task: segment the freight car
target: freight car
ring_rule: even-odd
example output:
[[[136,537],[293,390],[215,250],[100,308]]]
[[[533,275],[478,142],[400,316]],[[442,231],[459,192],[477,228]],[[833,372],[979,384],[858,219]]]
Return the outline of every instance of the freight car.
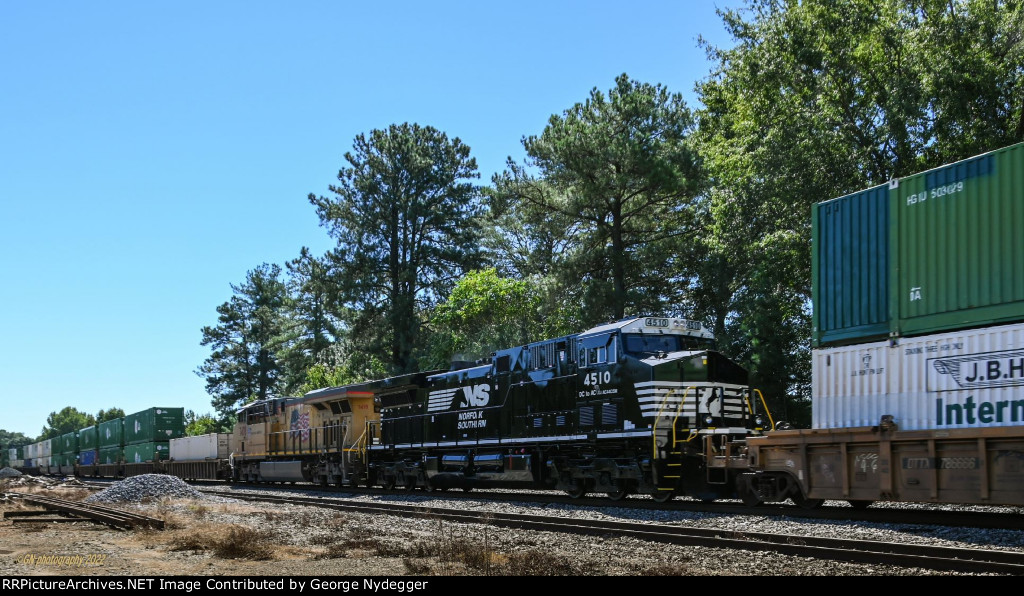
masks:
[[[825,499],[846,499],[859,506],[878,500],[1007,505],[1024,505],[1024,266],[1024,236],[1018,232],[1024,225],[1024,144],[1017,144],[814,205],[812,212],[812,287],[814,322],[812,341],[812,429],[774,432],[747,442],[750,472],[739,477],[738,489],[749,503],[791,498],[810,508]]]

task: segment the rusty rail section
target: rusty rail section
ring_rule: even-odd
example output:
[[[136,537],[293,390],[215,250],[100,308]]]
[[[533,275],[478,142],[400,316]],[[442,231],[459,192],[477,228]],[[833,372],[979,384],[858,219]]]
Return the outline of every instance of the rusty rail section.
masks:
[[[18,494],[24,501],[38,505],[48,510],[92,520],[119,529],[133,529],[139,527],[147,527],[160,530],[165,529],[163,520],[137,514],[106,506],[58,499],[51,497],[38,495]]]

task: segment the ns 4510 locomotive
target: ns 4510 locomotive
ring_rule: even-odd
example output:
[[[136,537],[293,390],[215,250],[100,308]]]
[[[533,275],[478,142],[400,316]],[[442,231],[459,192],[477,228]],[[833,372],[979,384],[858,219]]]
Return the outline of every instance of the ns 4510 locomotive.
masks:
[[[482,487],[559,489],[575,497],[594,491],[618,500],[636,492],[663,502],[678,494],[707,500],[735,497],[736,476],[746,470],[745,440],[772,427],[762,395],[748,387],[747,371],[715,350],[712,336],[698,321],[642,316],[599,326],[582,333],[500,350],[485,360],[453,366],[452,370],[424,372],[312,392],[301,398],[268,400],[246,406],[235,429],[233,467],[235,479],[258,481],[305,481],[352,486],[363,485],[435,490]]]

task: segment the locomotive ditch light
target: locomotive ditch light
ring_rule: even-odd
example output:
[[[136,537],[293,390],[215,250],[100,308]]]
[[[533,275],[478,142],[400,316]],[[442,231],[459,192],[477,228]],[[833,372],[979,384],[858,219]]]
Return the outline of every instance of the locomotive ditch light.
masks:
[[[714,419],[712,415],[709,414],[704,416],[704,422],[706,426],[712,426],[714,422]]]
[[[757,415],[756,417],[755,415],[754,421],[755,425],[759,427],[763,427],[764,423],[764,419],[761,415]]]

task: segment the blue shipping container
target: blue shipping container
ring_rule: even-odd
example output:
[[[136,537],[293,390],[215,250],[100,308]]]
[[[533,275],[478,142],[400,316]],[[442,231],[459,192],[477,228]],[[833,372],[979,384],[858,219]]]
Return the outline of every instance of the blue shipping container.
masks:
[[[79,465],[95,465],[98,461],[98,454],[97,450],[87,450],[79,453]]]

